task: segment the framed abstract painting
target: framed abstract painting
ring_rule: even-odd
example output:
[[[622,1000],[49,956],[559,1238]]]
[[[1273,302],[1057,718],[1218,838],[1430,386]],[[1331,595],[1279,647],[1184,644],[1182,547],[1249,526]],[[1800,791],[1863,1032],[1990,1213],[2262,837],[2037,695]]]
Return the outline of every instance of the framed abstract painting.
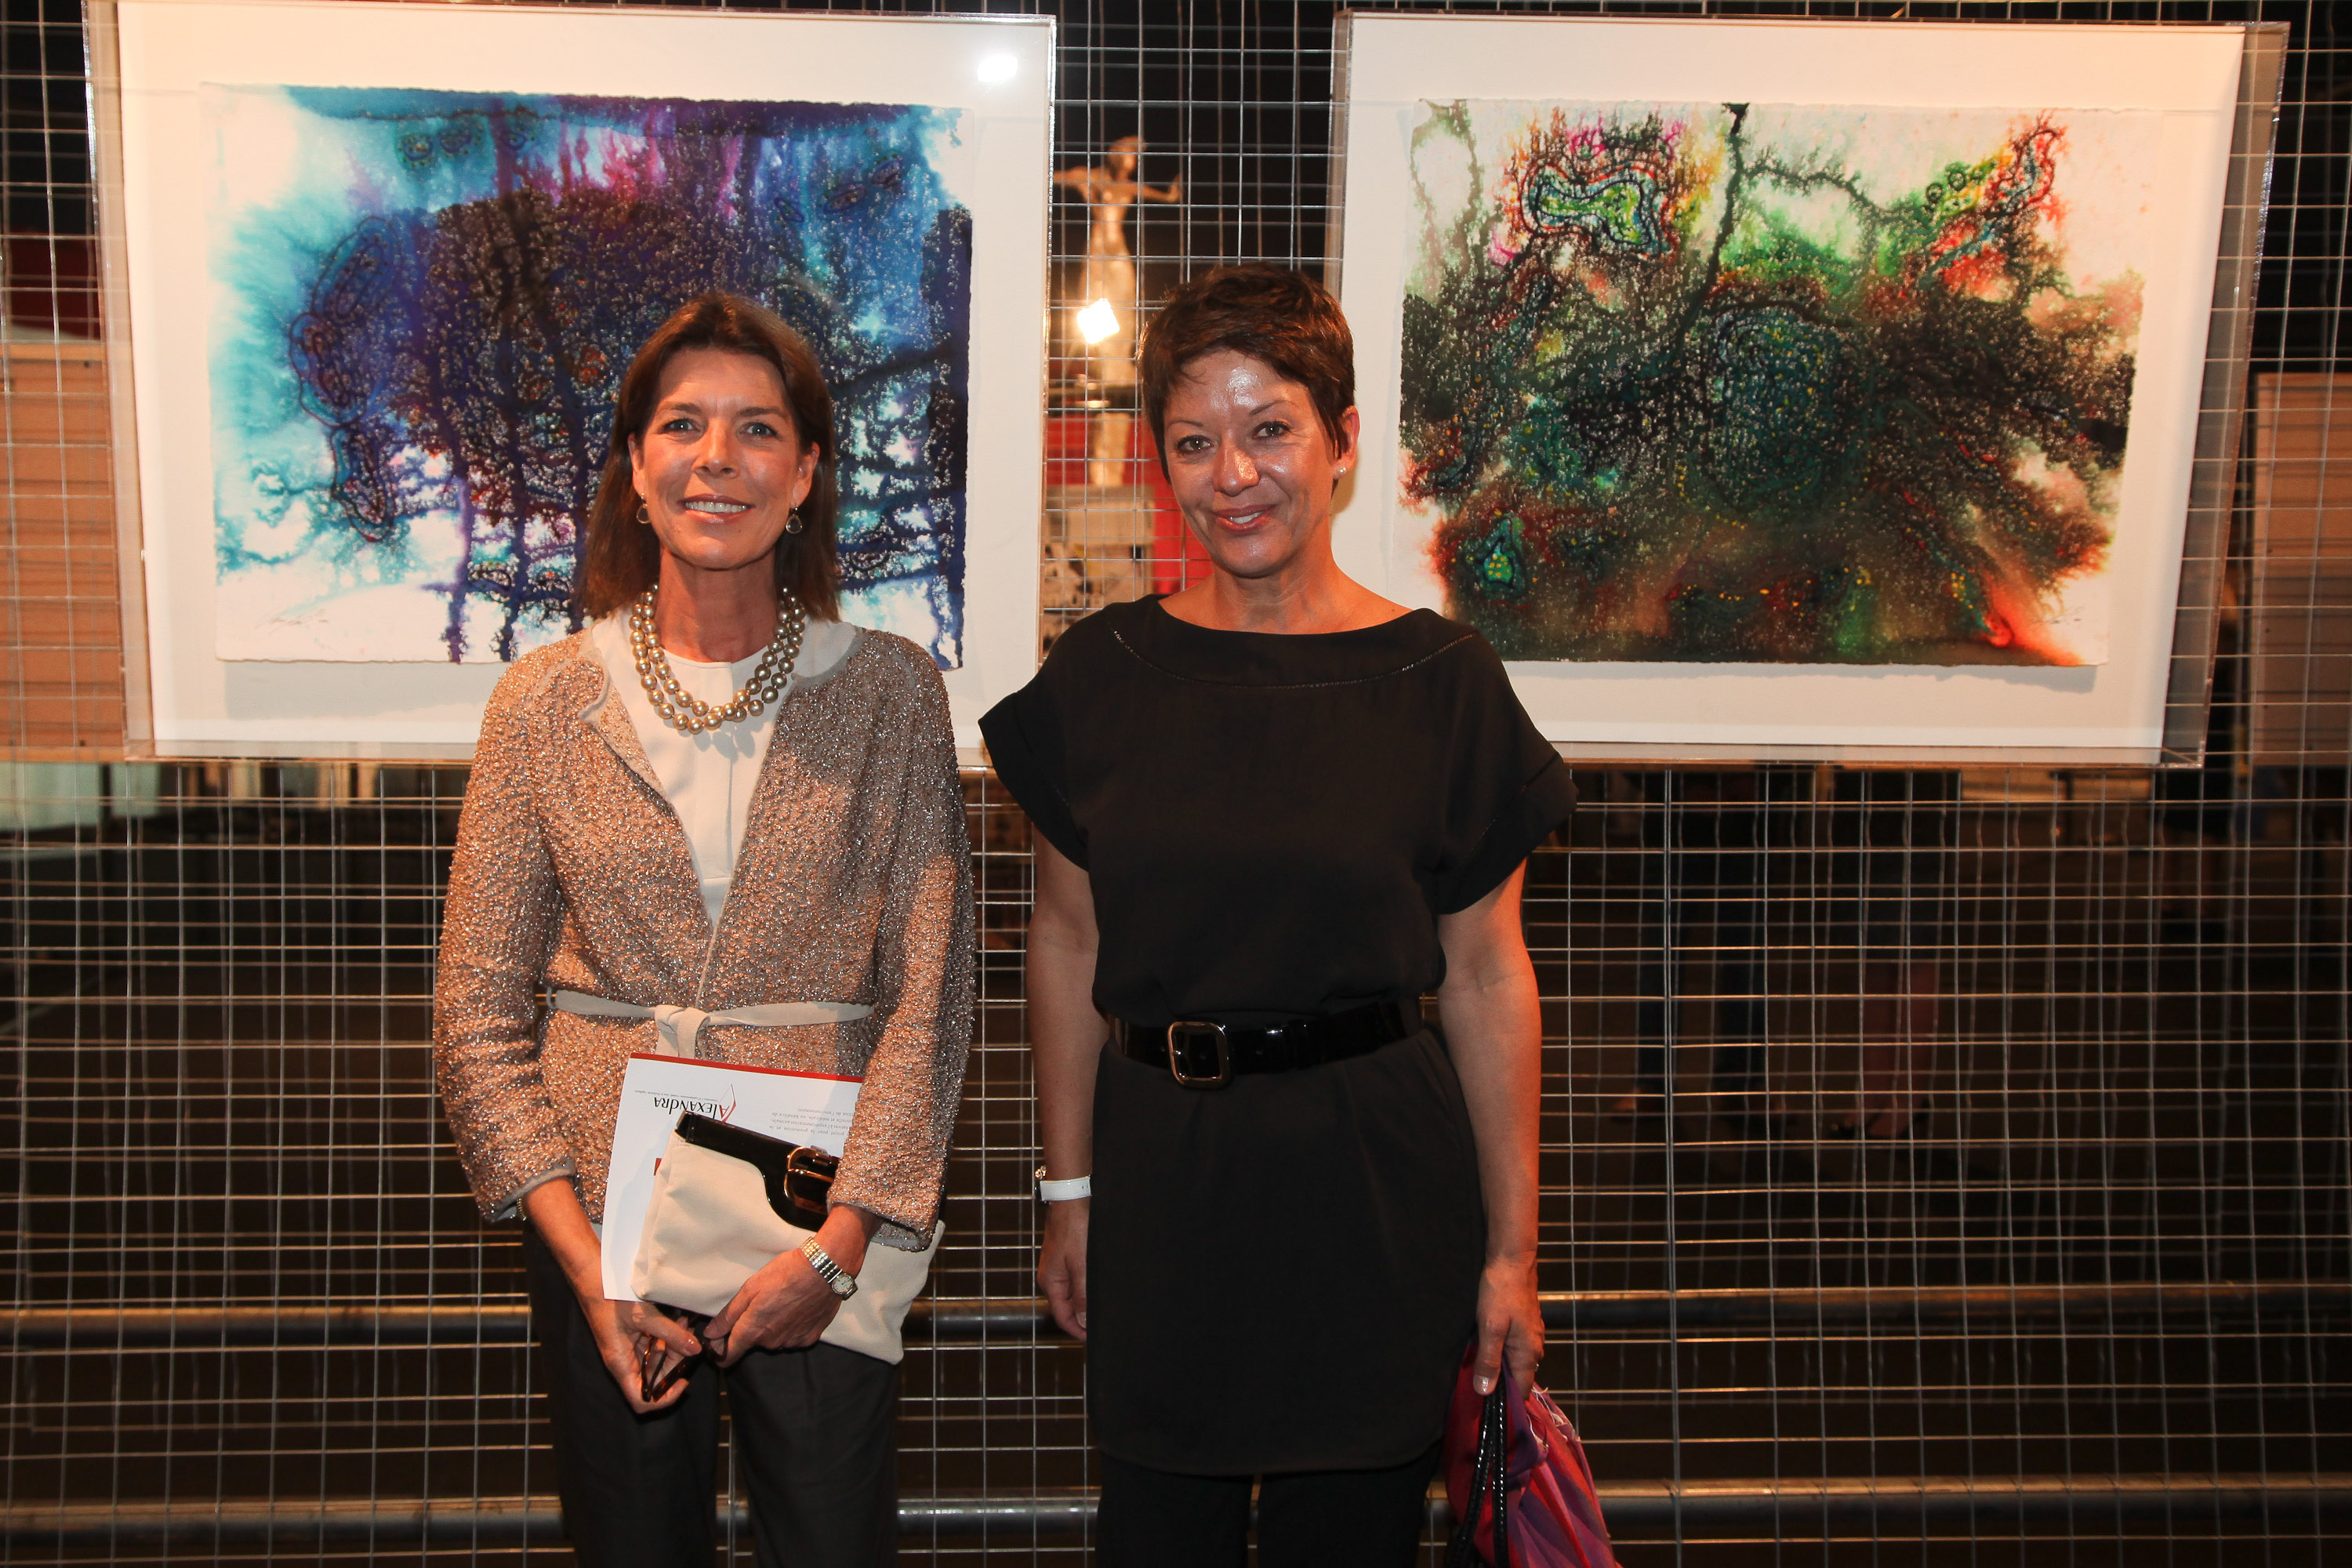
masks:
[[[581,629],[572,589],[579,526],[599,479],[619,377],[645,336],[687,298],[718,287],[761,300],[810,341],[835,399],[845,619],[905,636],[929,651],[948,683],[961,744],[976,744],[976,717],[1034,668],[1051,22],[255,0],[123,0],[94,14],[118,399],[120,475],[137,537],[148,733],[154,754],[467,755],[488,692],[511,660]]]
[[[1365,459],[1339,527],[1342,561],[1391,595],[1476,626],[1505,657],[1529,712],[1565,752],[1596,757],[2158,763],[2200,751],[2216,594],[2243,396],[2246,337],[2283,34],[2263,28],[1381,16],[1345,19],[1337,69],[1344,178],[1333,264],[1357,338]]]

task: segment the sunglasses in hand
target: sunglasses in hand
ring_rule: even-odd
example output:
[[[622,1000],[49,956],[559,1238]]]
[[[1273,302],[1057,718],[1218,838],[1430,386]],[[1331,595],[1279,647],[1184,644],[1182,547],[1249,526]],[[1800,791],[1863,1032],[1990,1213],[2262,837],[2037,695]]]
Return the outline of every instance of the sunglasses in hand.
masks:
[[[649,1405],[668,1392],[698,1357],[680,1354],[664,1341],[649,1335],[639,1335],[640,1400]],[[709,1315],[656,1307],[660,1310],[687,1328],[704,1346],[705,1352],[712,1348],[703,1337],[703,1331],[709,1320]]]

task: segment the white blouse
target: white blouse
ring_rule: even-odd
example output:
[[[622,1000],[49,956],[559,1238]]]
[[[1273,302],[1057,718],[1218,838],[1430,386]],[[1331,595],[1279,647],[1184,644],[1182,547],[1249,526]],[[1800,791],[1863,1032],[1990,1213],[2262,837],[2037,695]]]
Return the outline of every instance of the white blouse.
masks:
[[[759,715],[690,736],[675,730],[656,712],[637,675],[629,637],[627,611],[620,611],[593,622],[589,638],[642,744],[656,777],[684,827],[704,903],[715,931],[747,827],[748,813],[781,704],[771,704]],[[855,647],[862,632],[849,624],[810,617],[786,693],[835,668]],[[730,700],[757,668],[759,654],[727,665],[688,660],[664,650],[664,656],[686,692],[712,706]]]

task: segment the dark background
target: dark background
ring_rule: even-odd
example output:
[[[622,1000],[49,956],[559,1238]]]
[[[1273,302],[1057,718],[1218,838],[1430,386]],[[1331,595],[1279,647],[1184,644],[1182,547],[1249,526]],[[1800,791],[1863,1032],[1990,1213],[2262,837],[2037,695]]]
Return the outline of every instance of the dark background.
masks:
[[[1546,1005],[1544,1287],[1565,1297],[1543,1375],[1585,1431],[1628,1563],[2300,1563],[2341,1561],[2352,1421],[2345,1384],[2352,1236],[2345,989],[2352,898],[2342,754],[2255,768],[2244,752],[2246,658],[2225,624],[2207,764],[2182,772],[1582,769],[1586,809],[1530,866],[1528,927]],[[0,1038],[0,1220],[10,1323],[0,1562],[553,1560],[549,1477],[520,1331],[514,1233],[481,1227],[448,1154],[429,1085],[430,961],[464,770],[225,760],[205,764],[0,766],[0,954],[10,985]],[[901,1436],[912,1560],[1080,1562],[1069,1519],[1091,1479],[1081,1354],[1026,1317],[1036,1216],[1021,975],[1029,884],[1027,826],[988,776],[966,777],[982,905],[982,1016],[935,1295],[1013,1307],[913,1336]],[[1056,167],[1094,161],[1117,135],[1145,136],[1144,179],[1186,185],[1181,205],[1136,209],[1144,296],[1218,260],[1321,261],[1327,222],[1330,4],[1103,2],[1061,5]],[[2293,25],[2254,351],[2255,373],[2336,370],[2344,291],[2347,97],[2335,5],[1455,5],[1454,10],[1985,20],[2285,21]],[[10,0],[0,93],[9,325],[19,335],[97,329],[79,10]],[[1929,1091],[1912,1138],[1859,1144],[1820,1135],[1852,1101],[1868,973],[1850,912],[1864,846],[1893,852],[1910,891],[1892,963],[1933,1005],[1910,1022]],[[1777,1121],[1742,1119],[1708,1075],[1714,1044],[1761,1044]],[[1671,1119],[1612,1121],[1650,1047],[1679,1046]],[[12,509],[58,447],[9,402],[5,445]],[[980,1497],[1013,1509],[992,1535],[925,1525],[927,1507]],[[1052,245],[1065,277],[1084,252],[1082,205],[1057,196]],[[1825,1479],[1888,1497],[1824,1515],[1805,1489]],[[1664,1507],[1665,1488],[1702,1481],[1744,1501]],[[2231,563],[2241,603],[2250,587],[2242,536]]]

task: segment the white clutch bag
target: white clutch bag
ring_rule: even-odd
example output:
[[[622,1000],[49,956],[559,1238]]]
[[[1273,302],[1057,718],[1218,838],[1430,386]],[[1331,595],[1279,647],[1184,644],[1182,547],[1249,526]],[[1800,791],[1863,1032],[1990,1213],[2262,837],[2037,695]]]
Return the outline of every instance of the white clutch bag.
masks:
[[[795,1251],[815,1233],[786,1220],[777,1210],[788,1205],[818,1219],[823,1203],[793,1202],[811,1186],[814,1173],[796,1164],[789,1174],[692,1142],[674,1131],[661,1161],[631,1275],[631,1287],[643,1300],[708,1315],[722,1310],[750,1276],[784,1252]],[[903,1360],[902,1329],[907,1313],[927,1281],[929,1268],[945,1230],[937,1225],[925,1249],[918,1253],[878,1244],[867,1247],[856,1294],[846,1300],[820,1337],[823,1342],[894,1364]],[[816,1191],[829,1184],[829,1167]],[[738,1140],[753,1135],[730,1129]],[[791,1147],[762,1138],[779,1150]]]

